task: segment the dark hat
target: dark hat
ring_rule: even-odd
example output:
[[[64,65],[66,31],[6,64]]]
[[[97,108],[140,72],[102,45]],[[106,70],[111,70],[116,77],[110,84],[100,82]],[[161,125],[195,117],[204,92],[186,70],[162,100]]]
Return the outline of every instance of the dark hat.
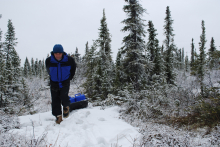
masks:
[[[53,48],[53,53],[63,53],[64,52],[63,49],[62,45],[58,44],[56,44]]]

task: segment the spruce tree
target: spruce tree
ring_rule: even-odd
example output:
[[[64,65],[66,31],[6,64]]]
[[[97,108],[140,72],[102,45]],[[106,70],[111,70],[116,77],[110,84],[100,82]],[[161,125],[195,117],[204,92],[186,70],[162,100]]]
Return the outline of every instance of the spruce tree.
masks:
[[[21,92],[23,96],[22,98],[24,98],[22,100],[23,106],[27,106],[29,109],[31,106],[31,98],[29,94],[29,89],[27,83],[27,82],[23,77],[21,80],[21,86],[22,84],[21,91]]]
[[[151,76],[155,75],[153,74],[160,75],[162,74],[163,68],[161,56],[161,48],[159,46],[159,42],[157,38],[156,39],[157,34],[156,32],[157,30],[155,29],[152,21],[149,21],[148,24],[148,33],[149,33],[147,46],[147,50],[149,54],[149,58],[148,56],[150,62],[154,63],[154,66],[151,72]],[[152,77],[151,78],[152,80]]]
[[[26,57],[23,70],[23,76],[27,78],[29,75],[28,62],[29,62],[27,57]]]
[[[12,58],[11,55],[14,49],[14,48],[17,44],[16,40],[18,39],[16,38],[15,37],[15,30],[11,20],[9,20],[8,23],[7,28],[8,26],[8,29],[5,35],[4,50],[6,57],[6,63],[8,59],[9,61],[10,59],[8,58]]]
[[[121,69],[123,69],[121,61],[121,51],[119,50],[117,54],[116,61],[115,73],[114,86],[115,89],[114,92],[116,94],[119,92],[117,91],[123,90],[122,84],[124,77],[123,78],[124,73],[123,75],[123,70]]]
[[[175,60],[177,61],[174,65],[175,68],[179,70],[181,69],[181,61],[182,57],[180,56],[182,56],[182,52],[181,49],[176,49],[178,50],[175,50],[176,59]],[[165,56],[165,55],[164,54],[164,56]]]
[[[18,39],[16,38],[15,37],[15,30],[11,20],[9,20],[8,23],[8,29],[5,35],[4,50],[5,57],[6,63],[6,81],[8,88],[12,86],[13,82],[13,76],[14,72],[13,71],[13,67],[12,65],[13,59],[12,55],[14,51],[14,48],[17,44],[16,40]]]
[[[35,62],[33,58],[31,60],[31,70],[32,76],[36,76],[35,69]]]
[[[164,40],[166,52],[165,55],[165,68],[167,84],[174,84],[175,78],[174,67],[173,62],[174,53],[173,53],[175,49],[174,40],[174,36],[173,31],[174,31],[172,27],[173,21],[171,17],[171,10],[170,12],[169,6],[167,6],[166,11],[166,16],[164,20],[165,23],[164,28],[164,33],[166,37],[166,39]]]
[[[38,66],[39,78],[42,79],[42,61],[40,60],[39,59]]]
[[[20,83],[21,72],[20,65],[20,59],[18,54],[14,48],[11,54],[12,59],[13,75],[13,91],[18,90]]]
[[[3,51],[1,39],[2,37],[2,32],[0,29],[0,108],[4,106],[5,100],[5,96],[4,94],[6,89],[5,84],[5,61]]]
[[[41,68],[42,72],[42,76],[45,81],[46,76],[45,78],[46,74],[47,76],[46,72],[47,73],[45,65],[45,60],[43,58],[42,65],[42,70]]]
[[[86,78],[86,82],[83,85],[84,89],[85,87],[85,92],[88,96],[88,97],[93,99],[91,100],[96,100],[96,97],[92,97],[95,95],[95,89],[96,83],[94,83],[95,69],[93,68],[95,68],[97,63],[96,62],[96,57],[97,51],[96,53],[97,47],[97,46],[94,40],[92,47],[91,45],[91,49],[88,50],[88,54],[87,58],[88,62],[85,63],[87,68],[85,74]]]
[[[170,45],[172,40],[174,36],[173,31],[174,31],[172,27],[173,21],[171,17],[171,12],[169,8],[169,6],[167,6],[166,11],[166,16],[164,20],[165,20],[164,23],[165,21],[164,30],[165,32],[164,33],[166,37],[166,39],[164,41],[166,49],[167,51],[170,47]]]
[[[128,35],[123,38],[123,47],[119,50],[121,50],[122,59],[123,73],[125,73],[126,80],[122,82],[125,85],[132,85],[134,89],[138,91],[141,90],[146,82],[147,78],[145,71],[146,60],[143,55],[143,53],[145,49],[145,42],[143,37],[145,37],[146,31],[144,30],[145,24],[144,25],[144,20],[141,18],[146,11],[142,6],[139,1],[140,0],[126,0],[127,4],[123,8],[124,12],[126,13],[128,18],[122,21],[122,23],[126,25],[122,29],[123,32],[128,32]]]
[[[94,41],[92,47],[88,51],[88,45],[86,45],[86,60],[87,60],[86,64],[87,68],[86,75],[87,79],[83,86],[84,86],[85,90],[89,97],[91,97],[93,101],[94,100],[105,99],[110,92],[112,92],[113,82],[112,78],[113,79],[112,75],[113,71],[113,67],[111,55],[111,36],[108,29],[106,19],[105,12],[103,9],[103,16],[101,20],[101,25],[99,29],[99,38]],[[96,50],[99,49],[98,53]]]
[[[195,61],[195,56],[194,45],[193,41],[194,39],[192,37],[191,50],[191,59],[190,63],[191,71],[193,69],[193,65]]]
[[[82,75],[85,76],[87,70],[87,66],[86,65],[88,61],[88,57],[89,49],[88,40],[87,43],[85,45],[85,53],[83,57],[82,58]]]
[[[100,48],[101,55],[104,56],[103,59],[104,60],[108,61],[106,62],[111,62],[112,60],[111,53],[112,55],[111,46],[111,35],[110,35],[106,20],[105,9],[103,9],[103,16],[100,22],[101,24],[101,25],[99,29],[99,38],[95,41],[97,41],[97,44]],[[105,60],[104,58],[106,58]]]
[[[161,55],[161,48],[159,46],[159,41],[157,40],[155,40],[156,47],[155,50],[155,57],[153,62],[154,64],[153,73],[157,75],[164,76],[164,70],[163,59]]]
[[[39,67],[38,60],[39,59],[36,59],[34,65],[35,76],[38,77],[39,75],[39,68],[38,65]]]
[[[209,59],[208,57],[209,67],[211,70],[214,66],[216,58],[215,54],[216,50],[215,42],[213,37],[211,38],[210,47],[208,51]]]
[[[5,102],[4,103],[5,99],[4,101],[5,94],[4,96],[6,88],[5,85],[6,84],[5,77],[5,63],[2,49],[0,47],[0,108],[3,107],[4,104]]]
[[[13,77],[15,74],[16,69],[13,67],[17,67],[16,66],[15,60],[17,59],[15,48],[15,47],[17,44],[16,40],[18,39],[15,36],[15,30],[11,20],[9,20],[7,25],[8,29],[5,35],[5,42],[3,43],[5,58],[6,65],[5,68],[5,80],[7,89],[6,92],[7,98],[11,98],[15,89],[15,80],[14,78],[18,79],[16,78],[18,77]]]
[[[185,71],[188,72],[189,72],[189,68],[190,66],[189,62],[188,55],[186,55],[185,60]]]
[[[89,50],[88,40],[87,43],[85,45],[85,54],[83,58],[84,63],[88,62],[87,61]]]
[[[205,24],[203,19],[201,25],[202,30],[202,34],[200,36],[199,48],[200,52],[198,62],[199,60],[198,69],[198,76],[200,83],[201,89],[201,93],[203,97],[204,95],[204,83],[203,83],[205,72],[205,60],[206,56],[205,51],[206,38],[205,29]]]
[[[85,55],[88,55],[89,49],[88,41],[87,41],[85,49]]]
[[[177,68],[178,70],[182,70],[181,69],[182,64],[181,66],[182,60],[182,50],[180,48],[177,53],[177,59],[178,63]]]
[[[184,52],[184,48],[182,48],[181,63],[181,70],[184,70],[184,66],[185,58]]]
[[[99,37],[96,41],[97,46],[99,49],[97,61],[96,73],[94,74],[98,76],[93,77],[95,78],[96,87],[95,90],[100,94],[100,98],[105,99],[107,96],[112,90],[113,85],[112,80],[113,69],[112,68],[112,60],[111,53],[112,55],[111,48],[111,35],[110,35],[106,20],[105,10],[103,10],[103,16],[100,22],[101,24],[100,28],[99,29]]]
[[[162,44],[161,51],[161,55],[163,55],[164,47]]]
[[[150,61],[154,61],[155,55],[155,48],[156,50],[155,44],[156,46],[155,42],[157,34],[156,33],[156,29],[154,29],[154,26],[151,20],[150,22],[149,20],[148,25],[149,28],[148,29],[149,36],[148,36],[147,51],[148,51],[150,56],[149,59]]]
[[[76,62],[80,62],[80,54],[78,52],[78,48],[76,47],[75,53],[74,57],[75,55]]]

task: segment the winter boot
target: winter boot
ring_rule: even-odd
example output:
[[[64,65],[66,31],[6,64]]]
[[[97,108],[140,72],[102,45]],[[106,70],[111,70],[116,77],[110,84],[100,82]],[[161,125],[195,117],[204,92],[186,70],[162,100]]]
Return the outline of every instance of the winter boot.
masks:
[[[62,119],[62,115],[58,115],[57,117],[56,115],[56,124],[60,124],[63,120]]]
[[[65,107],[63,109],[63,116],[64,118],[68,118],[69,116],[69,106]]]

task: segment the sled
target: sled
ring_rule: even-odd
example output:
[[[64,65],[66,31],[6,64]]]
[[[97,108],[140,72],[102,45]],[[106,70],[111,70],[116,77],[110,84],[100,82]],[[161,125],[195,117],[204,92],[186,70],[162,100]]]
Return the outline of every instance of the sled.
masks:
[[[74,97],[70,97],[69,95],[70,103],[70,112],[73,110],[84,108],[86,108],[88,105],[88,100],[85,96],[84,94],[79,93],[74,95],[76,96]]]

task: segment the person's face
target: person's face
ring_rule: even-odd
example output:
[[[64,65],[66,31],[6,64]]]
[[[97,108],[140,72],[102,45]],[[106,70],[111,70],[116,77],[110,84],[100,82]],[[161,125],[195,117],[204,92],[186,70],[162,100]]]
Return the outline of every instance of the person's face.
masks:
[[[54,55],[57,60],[61,60],[62,56],[63,53],[54,53]]]

